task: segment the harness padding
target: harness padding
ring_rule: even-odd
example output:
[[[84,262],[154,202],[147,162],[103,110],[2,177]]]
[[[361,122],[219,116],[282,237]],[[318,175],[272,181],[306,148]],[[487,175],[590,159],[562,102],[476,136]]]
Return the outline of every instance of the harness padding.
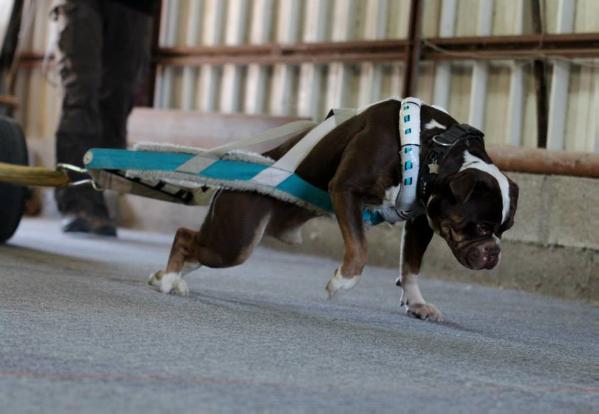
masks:
[[[382,220],[391,223],[407,220],[420,214],[423,209],[417,200],[417,192],[418,178],[420,167],[420,147],[421,119],[420,115],[421,101],[416,98],[410,97],[402,100],[399,115],[399,129],[400,145],[399,154],[402,166],[402,181],[400,184],[394,204],[375,210],[382,216]],[[391,195],[397,192],[392,190]]]

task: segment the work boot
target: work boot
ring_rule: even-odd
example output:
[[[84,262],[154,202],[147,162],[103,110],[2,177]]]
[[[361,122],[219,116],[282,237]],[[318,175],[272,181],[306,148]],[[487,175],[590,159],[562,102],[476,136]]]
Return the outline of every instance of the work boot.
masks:
[[[110,237],[117,237],[117,230],[112,221],[106,219],[88,216],[84,214],[78,214],[67,217],[63,220],[62,231],[65,233],[84,233]]]

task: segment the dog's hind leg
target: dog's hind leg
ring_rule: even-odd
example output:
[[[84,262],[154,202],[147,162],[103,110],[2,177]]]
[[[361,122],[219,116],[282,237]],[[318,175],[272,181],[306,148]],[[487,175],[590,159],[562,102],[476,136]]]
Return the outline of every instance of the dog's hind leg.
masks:
[[[182,278],[184,275],[200,267],[199,262],[193,257],[194,249],[194,243],[197,232],[184,228],[179,228],[176,233],[166,268],[164,271],[159,271],[151,275],[148,283],[164,293],[175,293],[181,295],[187,295],[189,290],[186,283]]]
[[[202,266],[215,268],[232,267],[243,263],[251,254],[255,246],[261,241],[272,215],[272,204],[274,200],[254,193],[235,191],[220,191],[216,193],[201,229],[197,232],[182,228],[177,231],[167,266],[165,270],[157,272],[150,277],[149,284],[157,288],[164,293],[174,293],[184,295],[188,294],[188,288],[182,277],[182,272]]]

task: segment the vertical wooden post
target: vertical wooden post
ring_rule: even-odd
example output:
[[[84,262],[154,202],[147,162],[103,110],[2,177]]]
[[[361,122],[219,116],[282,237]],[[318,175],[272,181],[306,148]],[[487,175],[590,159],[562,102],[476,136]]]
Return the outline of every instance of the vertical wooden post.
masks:
[[[547,91],[545,69],[545,61],[538,59],[533,62],[534,72],[536,97],[537,117],[537,146],[540,148],[546,148],[547,144],[547,116],[548,112],[547,103]],[[540,0],[531,0],[531,9],[533,32],[540,34],[544,33],[543,23],[540,5]]]
[[[411,0],[409,19],[408,38],[408,45],[406,49],[405,60],[405,71],[402,96],[407,97],[411,96],[417,93],[417,73],[420,54],[421,29],[422,17],[422,10],[423,4],[422,0]]]

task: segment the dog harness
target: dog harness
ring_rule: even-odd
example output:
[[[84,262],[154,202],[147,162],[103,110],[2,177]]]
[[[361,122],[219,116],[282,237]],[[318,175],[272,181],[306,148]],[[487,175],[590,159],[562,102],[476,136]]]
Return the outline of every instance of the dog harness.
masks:
[[[208,205],[216,189],[253,191],[295,204],[320,214],[332,214],[333,210],[329,195],[326,191],[314,186],[295,174],[295,170],[319,141],[337,126],[366,109],[333,109],[322,123],[317,125],[309,121],[300,121],[269,130],[255,137],[231,143],[212,149],[194,148],[160,144],[141,144],[135,150],[93,149],[86,154],[84,162],[97,187],[190,205]],[[384,222],[394,223],[412,218],[425,213],[420,187],[428,188],[429,180],[422,176],[420,162],[420,100],[414,98],[392,99],[401,102],[399,117],[399,156],[402,168],[402,181],[399,186],[390,189],[388,202],[382,206],[366,206],[363,212],[363,221],[374,225]],[[272,149],[290,138],[307,131],[306,135],[282,157],[276,161],[256,153]]]

